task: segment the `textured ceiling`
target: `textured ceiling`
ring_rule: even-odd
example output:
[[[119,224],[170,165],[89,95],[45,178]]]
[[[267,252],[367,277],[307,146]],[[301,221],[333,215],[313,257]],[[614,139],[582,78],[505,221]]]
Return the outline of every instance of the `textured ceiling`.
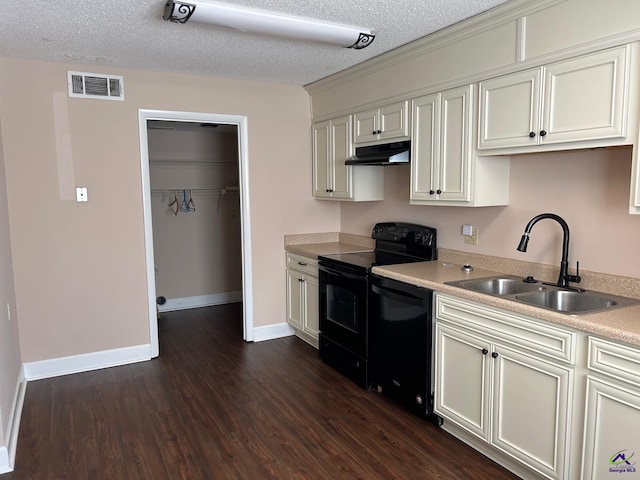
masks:
[[[184,25],[163,21],[162,17],[165,0],[21,0],[0,0],[0,55],[114,67],[113,74],[118,74],[117,67],[155,71],[166,71],[304,85],[347,68],[506,2],[507,0],[234,0],[216,2],[372,29],[376,37],[372,45],[360,50],[260,36],[191,22]]]

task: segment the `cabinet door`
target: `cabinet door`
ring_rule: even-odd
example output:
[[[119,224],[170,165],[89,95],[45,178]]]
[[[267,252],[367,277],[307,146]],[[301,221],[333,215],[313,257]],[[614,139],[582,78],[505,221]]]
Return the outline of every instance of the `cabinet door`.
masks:
[[[640,452],[640,391],[621,382],[610,382],[587,376],[587,394],[585,424],[585,435],[581,479],[601,480],[626,478],[631,479],[640,479],[640,467],[636,465]]]
[[[526,146],[538,144],[540,119],[541,89],[541,69],[537,68],[479,82],[479,121],[478,150]]]
[[[330,143],[331,137],[331,122],[327,121],[314,124],[312,132],[313,136],[313,197],[323,197],[327,198],[331,196],[332,181],[330,169],[331,155],[331,147]]]
[[[302,307],[303,303],[302,275],[294,270],[287,269],[287,319],[289,324],[298,329],[303,329]]]
[[[471,137],[470,133],[472,122],[471,112],[472,106],[472,85],[449,90],[441,93],[441,117],[438,180],[438,188],[442,192],[438,195],[438,199],[449,201],[470,201],[470,169],[469,165],[471,152]]]
[[[545,68],[545,85],[542,127],[548,134],[540,140],[543,144],[624,137],[626,133],[625,111],[627,80],[627,47],[621,47],[554,64]]]
[[[569,408],[573,379],[572,370],[531,355],[526,355],[506,347],[497,345],[494,348],[494,375],[493,414],[491,443],[512,457],[542,473],[549,478],[565,478],[566,462],[570,416]]]
[[[304,292],[304,323],[303,328],[305,332],[317,339],[319,336],[319,287],[318,278],[316,277],[305,275],[303,284]]]
[[[345,161],[352,155],[352,129],[351,116],[345,116],[331,121],[331,126],[330,130],[331,134],[331,153],[333,172],[333,185],[331,195],[332,198],[348,199],[352,197],[352,167],[345,165]]]
[[[386,106],[379,109],[380,129],[381,130],[380,139],[401,139],[409,136],[408,119],[408,101],[404,101]]]
[[[491,348],[490,343],[479,337],[472,336],[448,325],[436,324],[434,411],[443,418],[456,424],[462,428],[487,441],[489,436],[490,408],[489,398],[491,381],[491,358],[488,354]]]
[[[412,105],[411,185],[410,200],[435,200],[436,196],[437,162],[439,151],[439,129],[440,125],[439,120],[440,114],[438,93],[421,97],[413,100]]]
[[[355,114],[354,119],[354,137],[353,139],[355,144],[367,142],[376,141],[379,137],[377,132],[380,128],[379,121],[379,110],[378,108],[360,112]]]

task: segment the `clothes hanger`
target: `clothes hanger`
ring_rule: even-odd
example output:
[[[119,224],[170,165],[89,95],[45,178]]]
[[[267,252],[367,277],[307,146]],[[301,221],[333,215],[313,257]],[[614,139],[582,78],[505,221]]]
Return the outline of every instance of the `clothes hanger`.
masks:
[[[194,200],[193,202],[192,192],[193,191],[189,190],[189,199],[187,203],[187,208],[189,212],[195,212],[195,209],[196,211]]]
[[[170,199],[169,208],[171,212],[175,215],[177,215],[179,210],[179,204],[176,193],[174,191],[174,194],[173,199]]]
[[[186,190],[183,190],[183,199],[180,205],[180,211],[187,212],[189,211],[188,203],[187,201],[186,194]]]

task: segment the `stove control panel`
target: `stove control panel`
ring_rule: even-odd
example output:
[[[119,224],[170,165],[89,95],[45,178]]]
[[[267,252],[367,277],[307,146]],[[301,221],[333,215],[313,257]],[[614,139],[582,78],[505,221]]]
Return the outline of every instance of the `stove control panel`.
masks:
[[[374,226],[372,233],[372,238],[378,240],[389,242],[426,247],[435,247],[436,237],[436,229],[431,227],[407,223],[388,222],[390,223],[379,223]]]

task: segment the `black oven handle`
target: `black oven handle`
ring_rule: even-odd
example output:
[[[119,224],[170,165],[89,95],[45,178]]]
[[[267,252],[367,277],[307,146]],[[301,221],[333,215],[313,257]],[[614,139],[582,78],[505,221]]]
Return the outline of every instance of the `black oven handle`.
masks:
[[[356,275],[330,268],[326,266],[320,264],[319,269],[329,274],[337,276],[342,277],[348,278],[356,280],[364,280],[364,276],[362,276]]]
[[[408,304],[424,307],[426,306],[423,299],[398,290],[386,288],[381,288],[375,285],[371,286],[373,292],[374,292],[381,296],[385,296],[394,300]]]

